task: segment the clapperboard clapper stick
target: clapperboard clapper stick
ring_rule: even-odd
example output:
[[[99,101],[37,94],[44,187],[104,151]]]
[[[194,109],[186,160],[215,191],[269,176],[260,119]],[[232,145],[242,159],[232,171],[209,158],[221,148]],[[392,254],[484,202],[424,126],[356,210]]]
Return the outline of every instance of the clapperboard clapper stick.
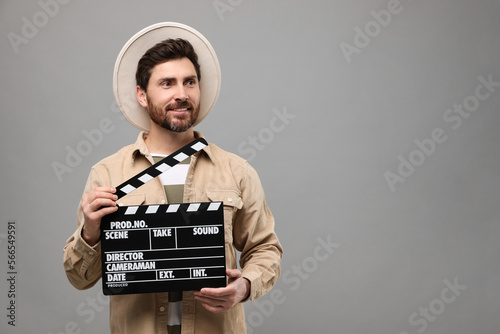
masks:
[[[127,206],[119,206],[117,211],[102,218],[101,225],[101,244],[103,293],[107,295],[198,290],[204,287],[226,287],[223,207],[222,202],[201,202],[199,203],[185,203]],[[116,187],[116,195],[120,198],[138,188],[205,147],[209,144],[203,138],[199,138]]]
[[[116,187],[117,191],[116,192],[118,199],[122,197],[151,180],[162,173],[166,171],[195,153],[207,146],[208,144],[204,138],[198,138],[180,149],[171,154],[152,166]]]

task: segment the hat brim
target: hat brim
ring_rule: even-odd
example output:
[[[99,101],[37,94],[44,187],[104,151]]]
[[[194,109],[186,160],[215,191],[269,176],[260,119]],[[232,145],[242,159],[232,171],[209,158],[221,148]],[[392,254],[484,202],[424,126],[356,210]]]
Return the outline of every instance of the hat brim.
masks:
[[[149,26],[136,34],[126,43],[119,54],[115,64],[113,78],[113,90],[117,104],[126,119],[133,125],[141,130],[150,131],[150,118],[147,109],[140,105],[136,97],[136,81],[135,76],[139,60],[149,49],[158,43],[167,39],[181,38],[189,41],[197,54],[200,67],[201,78],[200,83],[200,113],[193,126],[198,124],[208,115],[215,105],[220,91],[221,79],[221,74],[219,62],[215,52],[208,40],[200,33],[194,29],[183,24],[172,22],[164,22]]]

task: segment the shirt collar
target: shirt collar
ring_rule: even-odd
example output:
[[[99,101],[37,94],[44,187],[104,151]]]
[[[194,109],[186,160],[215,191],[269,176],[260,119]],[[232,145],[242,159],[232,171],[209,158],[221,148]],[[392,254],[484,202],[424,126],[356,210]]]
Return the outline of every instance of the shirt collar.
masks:
[[[149,132],[141,131],[133,147],[132,155],[131,160],[132,164],[134,163],[136,158],[137,154],[140,154],[144,156],[152,161],[151,155],[149,151],[145,142],[145,140]],[[207,155],[210,160],[213,160],[210,147],[210,143],[209,145],[203,148],[202,151],[204,151]],[[196,131],[194,131],[195,138],[205,138],[200,132]]]

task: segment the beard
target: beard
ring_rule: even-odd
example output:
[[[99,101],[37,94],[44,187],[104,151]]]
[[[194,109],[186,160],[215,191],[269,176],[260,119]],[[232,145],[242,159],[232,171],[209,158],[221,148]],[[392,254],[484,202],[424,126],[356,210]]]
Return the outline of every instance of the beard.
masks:
[[[199,104],[195,106],[188,100],[178,103],[173,103],[169,104],[164,108],[155,104],[147,97],[149,115],[153,122],[167,130],[175,132],[185,132],[193,125],[198,117],[200,108]],[[184,108],[188,108],[188,113],[182,116],[177,115],[173,115],[168,110],[175,109],[181,109]]]

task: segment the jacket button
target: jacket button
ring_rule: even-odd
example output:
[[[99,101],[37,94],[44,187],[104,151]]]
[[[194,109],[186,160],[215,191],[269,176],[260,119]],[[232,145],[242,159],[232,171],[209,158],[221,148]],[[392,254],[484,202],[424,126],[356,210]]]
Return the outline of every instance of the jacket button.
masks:
[[[228,202],[232,203],[230,202],[232,202],[232,198],[228,198]]]
[[[160,312],[164,312],[165,311],[165,307],[163,306],[162,306],[159,308]]]

